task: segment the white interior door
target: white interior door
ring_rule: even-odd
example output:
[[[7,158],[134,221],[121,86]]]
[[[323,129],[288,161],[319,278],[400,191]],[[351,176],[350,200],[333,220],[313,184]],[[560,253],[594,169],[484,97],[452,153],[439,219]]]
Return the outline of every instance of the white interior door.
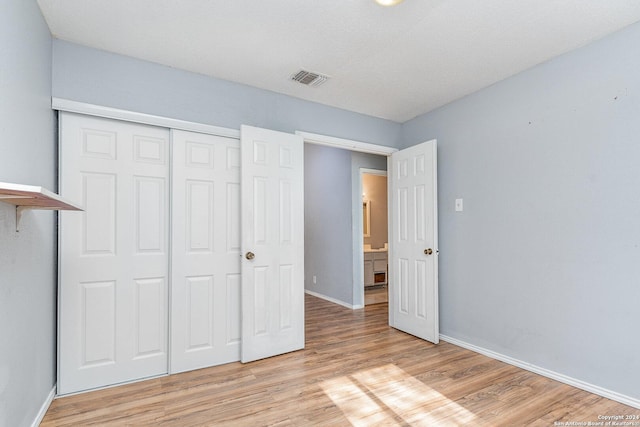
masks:
[[[247,362],[304,348],[304,227],[303,140],[300,136],[246,126],[241,127],[241,152],[242,162],[241,183],[242,205],[242,322],[242,340],[241,361]]]
[[[166,373],[167,367],[168,198],[169,157],[168,130],[159,128],[60,112],[60,193],[71,200],[80,200],[85,210],[80,216],[60,215],[59,324],[59,356],[58,393],[65,394]]]
[[[388,164],[391,189],[390,232],[391,230],[390,249],[391,260],[389,266],[391,281],[389,300],[389,324],[393,327],[434,343],[439,342],[438,304],[438,251],[437,228],[437,162],[436,141],[432,140],[392,154]]]
[[[172,263],[171,306],[171,365],[170,372],[175,373],[240,360],[240,254],[240,142],[235,139],[182,131],[172,130]]]

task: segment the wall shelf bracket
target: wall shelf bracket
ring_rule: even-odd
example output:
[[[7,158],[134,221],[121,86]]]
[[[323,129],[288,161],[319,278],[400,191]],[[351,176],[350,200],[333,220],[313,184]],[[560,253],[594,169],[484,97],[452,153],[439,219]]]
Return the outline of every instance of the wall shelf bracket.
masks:
[[[15,221],[16,227],[16,232],[19,232],[19,225],[22,214],[25,208],[23,207],[25,206],[17,206],[15,207],[16,213],[16,223]]]

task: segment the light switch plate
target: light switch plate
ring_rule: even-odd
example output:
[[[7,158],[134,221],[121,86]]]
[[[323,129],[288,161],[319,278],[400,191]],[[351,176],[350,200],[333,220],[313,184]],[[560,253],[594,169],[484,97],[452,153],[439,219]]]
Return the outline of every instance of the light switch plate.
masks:
[[[458,212],[462,212],[463,210],[463,199],[461,198],[455,200],[455,211]]]

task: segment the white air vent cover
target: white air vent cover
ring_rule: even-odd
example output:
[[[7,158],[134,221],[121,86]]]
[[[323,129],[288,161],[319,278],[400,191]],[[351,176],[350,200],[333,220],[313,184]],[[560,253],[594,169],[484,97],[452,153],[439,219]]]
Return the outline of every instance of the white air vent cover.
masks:
[[[304,70],[301,70],[291,76],[291,80],[296,81],[302,84],[309,86],[318,86],[322,84],[327,81],[329,77],[325,75]]]

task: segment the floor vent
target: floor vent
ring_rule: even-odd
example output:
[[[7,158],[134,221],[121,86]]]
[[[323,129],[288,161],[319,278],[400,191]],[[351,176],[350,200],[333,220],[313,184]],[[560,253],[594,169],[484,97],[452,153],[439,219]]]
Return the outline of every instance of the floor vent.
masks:
[[[319,86],[328,80],[328,76],[304,70],[301,70],[291,76],[291,80],[295,81],[308,86],[315,86],[315,87]]]

